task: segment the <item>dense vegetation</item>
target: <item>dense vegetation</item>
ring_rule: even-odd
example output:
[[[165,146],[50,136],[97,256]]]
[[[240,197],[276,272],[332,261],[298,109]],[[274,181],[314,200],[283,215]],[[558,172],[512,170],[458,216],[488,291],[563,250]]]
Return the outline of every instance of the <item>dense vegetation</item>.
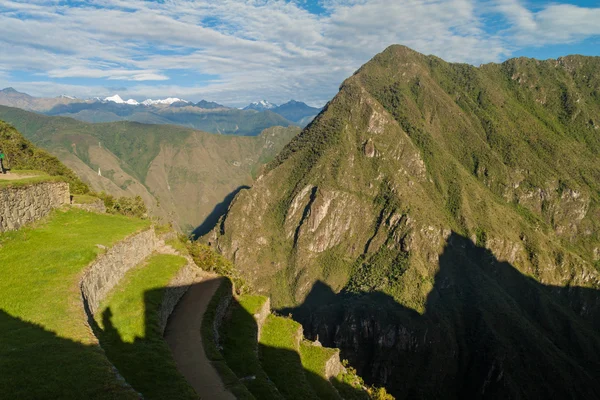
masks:
[[[64,165],[55,157],[51,155],[46,151],[35,146],[28,140],[23,137],[15,128],[0,120],[0,150],[4,153],[6,157],[3,161],[5,168],[16,170],[33,170],[42,171],[52,176],[62,176],[70,185],[70,189],[72,193],[82,194],[88,192],[89,188],[68,168]]]

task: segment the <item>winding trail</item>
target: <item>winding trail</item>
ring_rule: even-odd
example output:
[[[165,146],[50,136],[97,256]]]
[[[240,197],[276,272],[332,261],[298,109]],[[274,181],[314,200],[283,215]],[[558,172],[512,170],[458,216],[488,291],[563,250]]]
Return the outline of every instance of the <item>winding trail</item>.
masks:
[[[235,400],[235,396],[225,388],[220,377],[205,354],[201,334],[201,327],[203,316],[208,304],[218,288],[222,279],[216,275],[205,274],[193,284],[181,299],[171,315],[166,328],[164,337],[171,350],[178,369],[184,376],[190,384],[203,399],[228,400]]]

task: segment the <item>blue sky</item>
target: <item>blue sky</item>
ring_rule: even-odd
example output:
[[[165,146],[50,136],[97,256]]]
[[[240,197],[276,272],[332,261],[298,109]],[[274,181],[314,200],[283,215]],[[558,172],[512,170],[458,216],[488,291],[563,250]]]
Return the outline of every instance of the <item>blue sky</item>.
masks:
[[[36,96],[72,95],[85,98],[118,94],[127,99],[178,97],[194,101],[205,99],[239,107],[260,98],[279,104],[293,98],[319,107],[334,96],[341,82],[364,63],[391,44],[403,44],[426,54],[434,54],[448,61],[477,64],[503,61],[509,57],[524,56],[546,59],[574,53],[600,56],[600,3],[590,0],[566,0],[552,3],[535,0],[216,0],[182,1],[98,0],[92,1],[29,0],[25,1],[0,0],[0,88],[9,86]]]

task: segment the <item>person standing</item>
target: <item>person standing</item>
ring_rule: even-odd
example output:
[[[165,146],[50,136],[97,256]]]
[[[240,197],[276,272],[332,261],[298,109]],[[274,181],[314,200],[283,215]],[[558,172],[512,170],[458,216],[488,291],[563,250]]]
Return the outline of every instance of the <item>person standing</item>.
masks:
[[[0,151],[0,173],[5,174],[6,172],[4,168],[4,164],[3,163],[5,156],[5,155],[1,149]]]

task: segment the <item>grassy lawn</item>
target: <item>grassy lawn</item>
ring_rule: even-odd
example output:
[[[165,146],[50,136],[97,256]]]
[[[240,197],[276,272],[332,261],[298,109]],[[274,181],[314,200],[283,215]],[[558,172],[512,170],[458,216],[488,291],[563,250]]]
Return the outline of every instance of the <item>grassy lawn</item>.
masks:
[[[147,399],[198,399],[196,393],[177,370],[169,348],[160,332],[158,314],[163,297],[164,287],[187,262],[185,258],[179,256],[159,254],[153,256],[135,268],[129,271],[126,275],[101,304],[96,315],[96,320],[100,330],[98,334],[101,344],[109,358],[128,382]]]
[[[66,211],[56,210],[46,219],[17,231],[0,234],[0,372],[0,393],[11,398],[28,399],[51,398],[74,399],[86,398],[91,399],[135,398],[135,394],[125,388],[117,381],[104,354],[100,351],[85,321],[79,286],[81,272],[102,251],[96,244],[110,246],[129,235],[149,226],[149,222],[120,216],[96,214],[76,209]]]
[[[287,399],[319,399],[307,381],[297,348],[297,342],[294,338],[301,330],[301,325],[290,319],[273,315],[269,315],[263,328],[260,343],[261,364],[270,379],[274,382],[281,393]]]
[[[35,171],[14,171],[9,175],[3,176],[4,179],[0,179],[0,188],[9,187],[20,187],[43,182],[58,182],[62,181],[66,182],[65,178],[61,176],[51,176],[43,172]],[[36,176],[27,176],[31,174]],[[20,177],[25,176],[27,177]]]
[[[227,364],[239,378],[247,378],[242,381],[251,393],[258,399],[281,399],[281,396],[262,368],[257,353],[257,325],[253,315],[258,312],[267,300],[265,296],[249,295],[243,295],[231,304],[231,316],[224,324],[221,330],[222,337],[223,355]]]
[[[337,353],[337,349],[315,346],[310,342],[302,341],[300,345],[300,351],[301,361],[306,373],[307,378],[313,389],[321,399],[340,399],[340,397],[331,384],[327,379],[325,375],[325,365],[328,360]]]
[[[73,203],[80,204],[91,204],[96,202],[101,199],[98,198],[98,197],[86,194],[77,194],[73,195]]]

